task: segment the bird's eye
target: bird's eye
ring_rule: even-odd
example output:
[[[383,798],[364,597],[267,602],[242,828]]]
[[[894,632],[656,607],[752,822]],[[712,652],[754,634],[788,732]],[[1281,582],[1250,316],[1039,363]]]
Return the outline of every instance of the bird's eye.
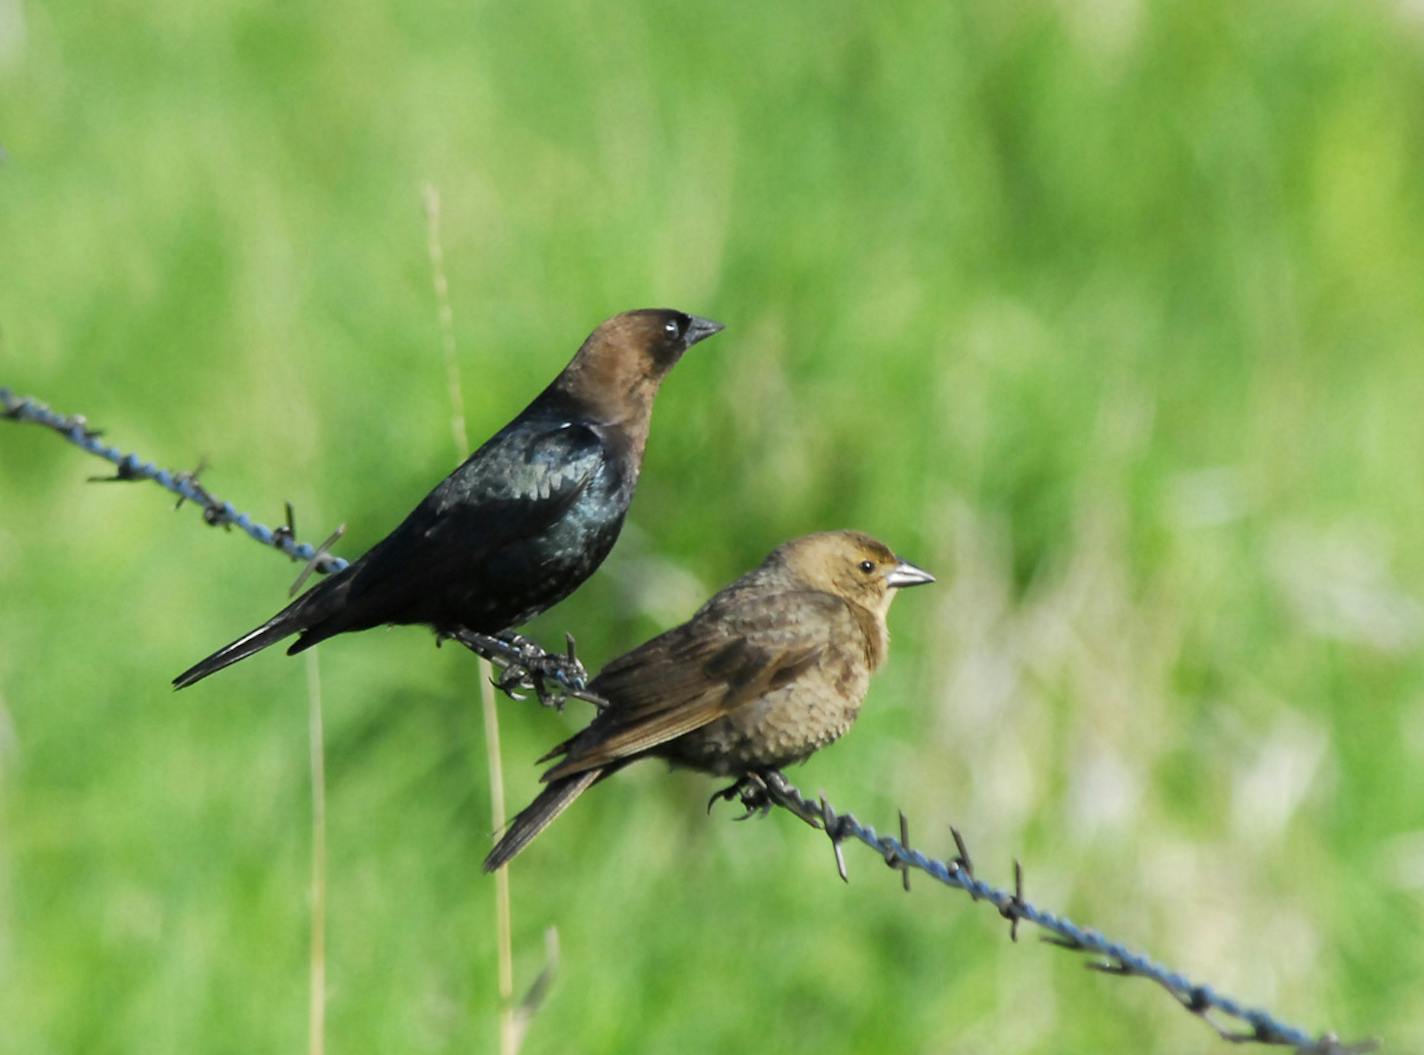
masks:
[[[868,574],[874,571],[876,566],[874,562],[867,559],[859,563],[858,567],[861,572]]]
[[[671,338],[676,338],[680,336],[680,327],[678,321],[674,319],[670,319],[665,323],[664,328],[665,334]]]

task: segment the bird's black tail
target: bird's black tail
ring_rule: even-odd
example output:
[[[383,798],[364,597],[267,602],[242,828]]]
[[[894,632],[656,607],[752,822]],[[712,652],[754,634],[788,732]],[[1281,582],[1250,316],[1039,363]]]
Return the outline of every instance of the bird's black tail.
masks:
[[[210,655],[176,677],[173,681],[174,688],[184,688],[295,633],[309,629],[327,613],[330,606],[327,602],[333,582],[330,578],[304,594],[264,623]],[[297,644],[304,647],[316,642],[303,640]]]
[[[603,769],[595,768],[553,781],[523,810],[514,818],[497,844],[484,861],[483,868],[486,873],[495,871],[510,861],[569,806],[582,792],[604,775]]]

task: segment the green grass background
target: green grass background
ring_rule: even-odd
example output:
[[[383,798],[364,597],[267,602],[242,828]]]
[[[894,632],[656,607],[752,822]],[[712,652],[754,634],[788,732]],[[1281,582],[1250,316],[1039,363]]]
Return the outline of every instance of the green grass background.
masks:
[[[672,623],[791,534],[842,525],[870,530],[941,576],[896,604],[892,655],[853,734],[791,775],[886,830],[903,806],[924,849],[947,853],[950,822],[965,831],[982,875],[1004,883],[1021,857],[1030,896],[1305,1027],[1424,1048],[1424,475],[1424,14],[1394,0],[789,3],[88,3],[0,3],[0,382],[106,427],[113,442],[179,468],[207,456],[209,486],[271,524],[290,498],[308,540],[346,521],[348,556],[379,538],[454,462],[420,187],[436,185],[471,436],[488,436],[549,379],[599,319],[630,306],[671,305],[726,321],[727,332],[689,355],[664,388],[631,525],[602,573],[532,629],[550,643],[571,629],[594,665]],[[305,664],[272,653],[176,696],[169,677],[277,608],[295,568],[237,536],[209,530],[153,488],[85,485],[102,466],[38,428],[0,428],[0,1050],[7,1052],[294,1052],[306,1044],[309,806]],[[645,764],[598,788],[512,868],[519,987],[541,967],[545,927],[559,927],[564,962],[525,1051],[1024,1052],[1225,1050],[1150,985],[1086,973],[1076,957],[1007,936],[993,912],[921,880],[908,897],[872,855],[849,848],[850,886],[836,880],[825,842],[785,815],[746,825],[701,808],[713,782]],[[329,1051],[492,1051],[496,1016],[487,797],[473,660],[407,627],[323,645],[329,816]],[[536,756],[584,718],[502,703],[511,800],[533,795]]]

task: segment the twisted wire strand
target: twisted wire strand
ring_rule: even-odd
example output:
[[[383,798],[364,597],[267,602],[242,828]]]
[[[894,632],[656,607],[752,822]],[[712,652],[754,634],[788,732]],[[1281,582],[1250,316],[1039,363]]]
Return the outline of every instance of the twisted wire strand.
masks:
[[[112,477],[90,478],[98,482],[124,482],[150,480],[179,497],[179,505],[188,500],[201,508],[204,522],[213,526],[227,527],[236,526],[257,542],[281,551],[294,561],[306,562],[314,572],[323,573],[339,571],[348,565],[347,561],[325,551],[336,539],[330,538],[320,546],[297,542],[289,504],[287,524],[274,528],[267,527],[213,494],[198,482],[201,467],[190,471],[172,471],[101,441],[102,430],[90,427],[84,415],[61,415],[33,398],[16,396],[9,388],[0,387],[0,419],[38,424],[48,428],[89,453],[105,460],[116,468]]]
[[[1344,1044],[1335,1033],[1311,1034],[1166,967],[1095,930],[1038,907],[1023,896],[1023,868],[1016,862],[1013,892],[977,879],[966,843],[957,829],[951,829],[958,853],[949,860],[931,857],[909,846],[908,821],[900,814],[900,838],[880,834],[848,813],[837,812],[823,795],[811,800],[778,771],[772,770],[715,797],[740,797],[749,810],[779,806],[828,836],[839,875],[848,880],[842,844],[854,840],[874,850],[891,869],[901,872],[905,890],[912,870],[992,905],[1009,923],[1013,940],[1023,920],[1043,930],[1048,943],[1096,957],[1085,966],[1106,974],[1149,979],[1171,994],[1186,1011],[1203,1020],[1225,1041],[1290,1047],[1300,1055],[1361,1055],[1379,1048],[1376,1039]],[[60,415],[32,398],[17,397],[8,388],[0,387],[0,418],[43,425],[74,444],[116,466],[115,476],[99,479],[123,481],[150,480],[202,508],[204,521],[215,526],[238,526],[253,539],[308,564],[308,571],[329,572],[344,568],[348,562],[325,552],[336,536],[319,546],[296,542],[289,506],[287,525],[273,529],[256,522],[198,484],[196,472],[172,472],[99,441],[100,431],[90,427],[83,415]],[[562,706],[564,696],[574,696],[601,708],[609,705],[577,681],[547,688],[538,676],[528,677],[534,645],[461,631],[453,639],[516,675],[495,682],[513,698],[532,689],[547,705]],[[573,661],[573,641],[570,637],[568,660]]]
[[[1016,941],[1018,922],[1027,921],[1049,933],[1045,940],[1060,947],[1102,957],[1085,965],[1102,973],[1150,979],[1172,994],[1187,1011],[1203,1019],[1222,1039],[1235,1043],[1253,1042],[1290,1047],[1304,1055],[1361,1055],[1379,1047],[1375,1039],[1343,1044],[1333,1032],[1315,1036],[1279,1020],[1264,1010],[1251,1008],[1205,984],[1197,983],[1112,939],[1037,906],[1023,898],[1023,868],[1015,862],[1015,888],[1011,892],[978,879],[961,834],[951,829],[959,853],[951,860],[936,859],[910,848],[905,814],[900,814],[901,839],[880,834],[848,813],[838,813],[823,796],[812,802],[777,770],[762,774],[770,800],[828,835],[833,846],[837,868],[843,880],[847,878],[841,844],[853,839],[875,850],[890,868],[903,872],[907,890],[909,870],[921,871],[942,884],[964,891],[977,901],[988,901],[1010,922],[1011,935]],[[1238,1026],[1221,1022],[1215,1015],[1230,1017]]]

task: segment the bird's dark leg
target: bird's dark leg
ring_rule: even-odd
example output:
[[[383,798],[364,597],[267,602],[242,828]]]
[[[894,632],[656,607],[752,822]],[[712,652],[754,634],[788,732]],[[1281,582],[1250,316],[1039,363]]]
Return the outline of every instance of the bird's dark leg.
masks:
[[[752,816],[766,816],[771,810],[772,803],[766,781],[758,771],[749,771],[733,784],[714,793],[708,800],[707,809],[709,813],[715,803],[719,800],[732,801],[735,797],[746,811],[734,820],[744,820]]]
[[[576,656],[574,639],[571,634],[566,634],[566,652],[562,654],[549,653],[531,640],[513,632],[507,632],[498,638],[518,652],[518,658],[501,676],[501,683],[510,677],[510,672],[519,669],[519,683],[529,685],[537,694],[541,702],[561,708],[568,694],[582,692],[587,688],[589,679],[586,669]]]
[[[523,699],[522,692],[533,691],[543,705],[561,710],[568,696],[584,696],[589,679],[587,671],[576,657],[572,635],[567,635],[567,653],[562,655],[548,653],[532,640],[511,631],[492,636],[458,628],[447,635],[501,668],[492,683],[512,698]]]

